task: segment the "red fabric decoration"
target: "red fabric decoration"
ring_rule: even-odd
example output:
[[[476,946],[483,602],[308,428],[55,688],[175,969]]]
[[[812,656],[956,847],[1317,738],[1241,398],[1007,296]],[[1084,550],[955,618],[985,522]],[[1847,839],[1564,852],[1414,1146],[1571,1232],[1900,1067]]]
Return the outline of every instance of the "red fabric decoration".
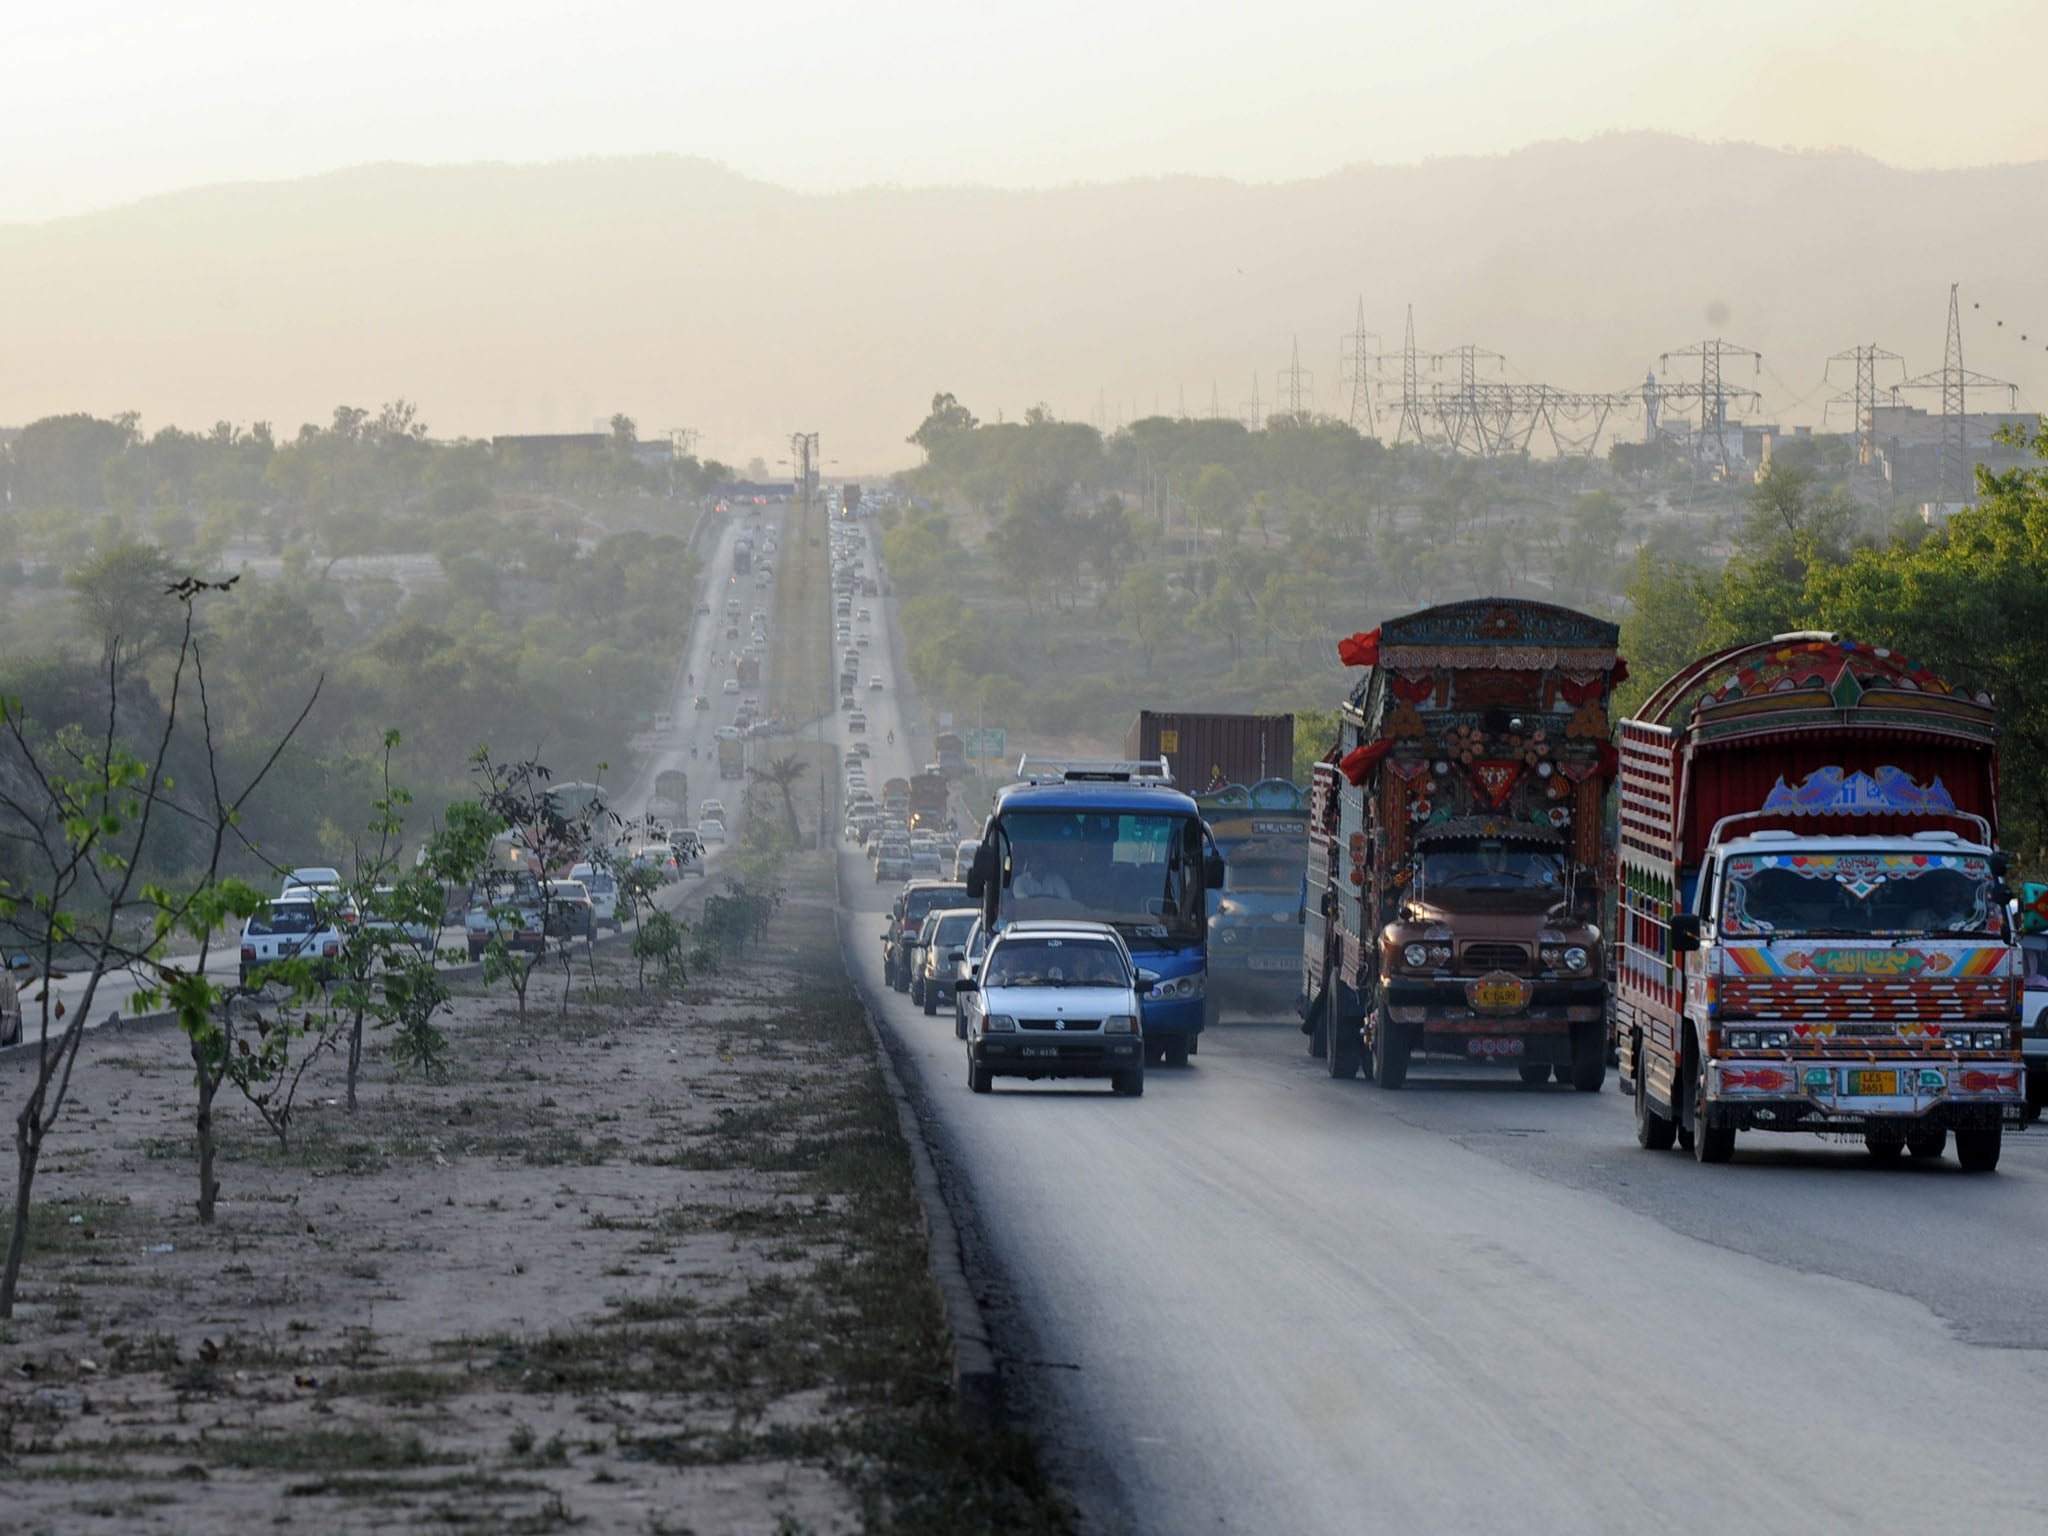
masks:
[[[1362,787],[1371,772],[1393,747],[1393,740],[1389,738],[1360,745],[1342,759],[1338,765],[1350,784],[1356,787]]]
[[[1519,760],[1479,760],[1470,764],[1468,770],[1476,788],[1489,808],[1497,809],[1505,803],[1521,777],[1525,764]]]
[[[1596,771],[1597,776],[1606,780],[1612,780],[1617,776],[1619,768],[1619,751],[1610,741],[1602,741],[1597,744]]]
[[[1377,664],[1379,653],[1379,640],[1380,632],[1377,628],[1370,632],[1360,632],[1338,642],[1338,652],[1341,662],[1346,666],[1372,666]]]
[[[1573,706],[1581,706],[1598,698],[1605,683],[1603,679],[1597,677],[1585,682],[1575,682],[1569,678],[1559,679],[1559,691],[1565,700]]]
[[[1433,676],[1427,675],[1412,679],[1396,673],[1389,680],[1389,686],[1396,699],[1409,703],[1419,703],[1431,697],[1436,690],[1436,681]]]
[[[1615,667],[1610,676],[1610,686],[1618,687],[1626,681],[1630,675],[1629,665],[1625,658],[1618,658]]]

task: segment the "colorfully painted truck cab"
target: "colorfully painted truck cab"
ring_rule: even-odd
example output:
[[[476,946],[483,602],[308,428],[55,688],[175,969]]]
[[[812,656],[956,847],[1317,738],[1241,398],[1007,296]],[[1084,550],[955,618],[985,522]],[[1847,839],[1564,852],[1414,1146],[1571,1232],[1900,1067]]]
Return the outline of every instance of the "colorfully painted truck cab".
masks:
[[[1875,1156],[1939,1156],[1952,1133],[1965,1168],[1995,1168],[2005,1123],[2019,1120],[2024,1095],[2018,1031],[2021,975],[1996,837],[1996,717],[1989,697],[1965,695],[1902,656],[1832,635],[1798,633],[1704,657],[1664,684],[1621,729],[1620,942],[1614,1027],[1623,1080],[1635,1096],[1639,1141],[1653,1149],[1683,1141],[1702,1162],[1726,1161],[1741,1130],[1861,1135]]]

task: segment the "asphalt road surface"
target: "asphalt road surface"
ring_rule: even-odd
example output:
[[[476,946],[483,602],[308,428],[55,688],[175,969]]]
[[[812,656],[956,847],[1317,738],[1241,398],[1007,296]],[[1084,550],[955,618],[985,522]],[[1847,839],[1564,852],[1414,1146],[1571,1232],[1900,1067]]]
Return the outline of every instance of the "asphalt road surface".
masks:
[[[1101,1529],[1157,1532],[1916,1532],[2048,1530],[2048,1132],[2009,1138],[1997,1175],[1964,1176],[1951,1154],[1938,1165],[1880,1166],[1859,1146],[1746,1134],[1725,1168],[1637,1149],[1626,1099],[1523,1084],[1462,1063],[1419,1063],[1404,1092],[1329,1080],[1291,1022],[1212,1029],[1187,1070],[1152,1069],[1142,1100],[1114,1099],[1102,1084],[999,1081],[992,1097],[972,1096],[949,1015],[929,1018],[880,983],[881,915],[890,895],[850,843],[841,859],[843,935],[856,977],[914,1061],[941,1165],[968,1213],[969,1257],[1006,1353],[1006,1391]],[[868,697],[876,780],[910,770],[892,676],[888,695]]]

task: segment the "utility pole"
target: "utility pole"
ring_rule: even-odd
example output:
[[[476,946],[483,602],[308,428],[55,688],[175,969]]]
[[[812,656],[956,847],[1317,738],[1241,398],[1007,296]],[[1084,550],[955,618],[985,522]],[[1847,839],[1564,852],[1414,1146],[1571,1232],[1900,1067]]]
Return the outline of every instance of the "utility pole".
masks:
[[[2008,391],[2008,409],[2017,409],[2017,385],[1969,371],[1964,366],[1959,313],[1959,284],[1951,284],[1944,363],[1939,373],[1927,373],[1891,386],[1894,399],[1904,390],[1939,389],[1941,393],[1941,421],[1937,452],[1936,498],[1944,503],[1962,500],[1971,488],[1971,475],[1974,465],[1967,447],[1967,388],[2002,388]]]
[[[1730,398],[1760,404],[1762,396],[1755,390],[1724,384],[1723,357],[1750,357],[1756,371],[1761,372],[1761,352],[1714,338],[1661,354],[1659,367],[1668,369],[1671,356],[1698,357],[1702,374],[1696,392],[1700,407],[1699,446],[1703,451],[1710,434],[1714,442],[1714,452],[1724,473],[1727,468],[1725,429]],[[1695,392],[1691,386],[1667,386],[1659,391],[1665,403]]]
[[[1304,388],[1306,387],[1308,401],[1313,402],[1313,374],[1300,366],[1298,336],[1293,341],[1290,366],[1278,372],[1279,392],[1287,399],[1287,412],[1291,420],[1297,424],[1304,422],[1308,414],[1304,402]]]
[[[1216,420],[1221,418],[1219,391],[1216,382],[1212,380],[1211,395],[1208,414],[1209,420]]]
[[[1340,367],[1349,374],[1350,395],[1348,421],[1362,435],[1374,435],[1377,430],[1371,383],[1371,361],[1380,344],[1380,338],[1366,329],[1362,295],[1358,299],[1354,330],[1341,339]]]
[[[1823,379],[1829,378],[1834,365],[1840,362],[1854,367],[1853,385],[1850,391],[1831,397],[1824,406],[1824,417],[1837,404],[1852,405],[1858,465],[1867,469],[1876,461],[1874,411],[1877,404],[1876,370],[1880,363],[1903,363],[1901,356],[1872,344],[1858,345],[1830,355]]]

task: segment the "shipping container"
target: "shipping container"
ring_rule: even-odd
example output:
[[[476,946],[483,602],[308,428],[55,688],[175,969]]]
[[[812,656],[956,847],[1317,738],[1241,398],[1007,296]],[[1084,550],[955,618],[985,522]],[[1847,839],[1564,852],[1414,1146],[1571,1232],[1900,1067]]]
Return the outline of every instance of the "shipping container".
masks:
[[[1167,760],[1177,787],[1189,793],[1205,793],[1234,783],[1249,787],[1267,778],[1292,778],[1294,718],[1292,714],[1260,715],[1144,711],[1136,717],[1125,737],[1124,759],[1134,761]]]

